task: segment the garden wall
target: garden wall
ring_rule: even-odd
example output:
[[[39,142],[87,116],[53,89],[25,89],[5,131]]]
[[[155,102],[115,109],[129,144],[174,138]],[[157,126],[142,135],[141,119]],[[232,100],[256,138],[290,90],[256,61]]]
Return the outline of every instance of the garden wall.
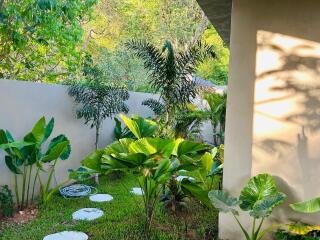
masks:
[[[56,182],[62,182],[68,179],[68,169],[77,169],[80,165],[80,161],[87,155],[94,150],[95,134],[95,130],[84,124],[84,121],[75,118],[75,107],[73,99],[67,95],[67,86],[52,84],[38,83],[8,80],[0,80],[0,129],[7,129],[12,133],[15,139],[21,139],[26,133],[30,131],[37,120],[45,116],[48,122],[51,117],[55,117],[55,127],[51,136],[53,137],[63,133],[70,139],[72,150],[70,158],[65,161],[60,161],[56,169]],[[127,102],[130,111],[127,115],[137,114],[143,117],[148,117],[154,114],[148,107],[140,105],[142,101],[148,98],[158,98],[157,95],[145,93],[130,92],[130,98]],[[114,120],[108,119],[103,122],[100,139],[100,148],[104,147],[108,144],[114,141]],[[4,160],[4,152],[0,151],[0,185],[8,185],[12,190],[14,186],[14,181],[13,176],[6,167]],[[205,141],[212,142],[212,129],[210,123],[206,122],[203,126],[202,136]],[[200,107],[204,107],[204,103],[198,98],[194,103]]]
[[[64,134],[70,139],[72,148],[72,153],[70,157],[67,161],[60,161],[56,169],[56,178],[58,183],[67,180],[68,174],[68,169],[75,169],[79,167],[81,161],[86,155],[94,150],[95,135],[95,131],[88,126],[84,125],[84,121],[75,118],[75,109],[73,99],[67,95],[67,86],[40,83],[6,80],[0,80],[0,128],[9,130],[16,139],[21,139],[26,133],[30,131],[37,120],[43,116],[47,117],[47,122],[51,117],[55,117],[55,127],[52,136],[56,136],[60,134]],[[130,110],[129,114],[138,114],[144,117],[152,116],[152,112],[146,107],[141,105],[142,100],[153,96],[152,94],[131,92],[130,97],[127,103]],[[114,121],[108,118],[103,124],[101,132],[100,147],[103,147],[114,140],[113,132],[114,128]],[[13,176],[9,171],[5,165],[3,152],[0,152],[0,185],[8,184],[11,189],[13,189]]]

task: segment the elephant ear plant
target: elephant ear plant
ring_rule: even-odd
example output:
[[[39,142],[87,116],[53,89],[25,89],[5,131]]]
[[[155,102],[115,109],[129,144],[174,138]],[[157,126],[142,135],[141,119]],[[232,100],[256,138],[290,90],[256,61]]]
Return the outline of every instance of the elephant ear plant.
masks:
[[[262,231],[262,226],[265,219],[270,216],[274,208],[282,203],[286,197],[286,195],[278,191],[273,177],[267,174],[260,174],[250,179],[246,185],[241,191],[239,199],[231,196],[228,192],[220,190],[214,190],[209,192],[209,197],[213,205],[220,211],[224,213],[231,213],[240,227],[244,235],[246,240],[261,240],[269,232],[273,230],[276,226],[272,226]],[[249,215],[253,218],[251,233],[245,229],[238,218],[239,213],[236,208],[238,205],[242,211],[249,211]]]
[[[54,127],[54,121],[53,117],[47,124],[43,116],[34,126],[32,130],[23,139],[23,141],[15,141],[9,131],[5,130],[0,130],[0,149],[3,149],[6,153],[5,162],[9,170],[13,173],[15,182],[15,192],[17,204],[20,210],[27,207],[29,203],[29,197],[32,191],[31,202],[33,202],[35,187],[38,179],[40,186],[42,201],[44,202],[48,201],[57,187],[51,191],[52,179],[54,174],[54,170],[57,163],[58,159],[65,160],[69,157],[71,149],[70,142],[64,135],[60,135],[52,139],[48,146],[47,150],[43,151],[43,146],[51,135]],[[49,166],[48,175],[45,182],[42,179],[43,177],[41,173],[46,173],[45,165]],[[22,179],[22,186],[20,187],[19,175]],[[20,188],[22,192],[18,192]]]
[[[166,139],[151,137],[156,130],[156,125],[154,122],[140,118],[128,118],[122,115],[121,118],[134,136],[134,139],[130,138],[123,138],[109,145],[103,150],[99,150],[91,154],[82,161],[83,167],[78,170],[79,174],[84,176],[88,173],[100,173],[107,174],[113,171],[122,171],[139,173],[138,182],[143,191],[143,196],[146,220],[145,229],[146,238],[148,239],[155,207],[158,203],[160,199],[160,193],[168,186],[168,182],[174,180],[178,172],[183,169],[188,170],[192,170],[196,169],[203,153],[211,148],[205,144],[187,141],[180,139]],[[185,179],[181,184],[184,191],[190,195],[196,197],[203,203],[210,206],[210,201],[208,197],[208,192],[204,190],[196,184]],[[75,176],[75,172],[71,172],[71,176]],[[87,173],[82,169],[88,169]]]

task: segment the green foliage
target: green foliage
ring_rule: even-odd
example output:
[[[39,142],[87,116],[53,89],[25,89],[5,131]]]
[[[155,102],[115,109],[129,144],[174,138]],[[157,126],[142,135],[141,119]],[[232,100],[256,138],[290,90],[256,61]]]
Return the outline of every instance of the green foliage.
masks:
[[[157,129],[157,124],[153,121],[143,118],[137,115],[134,115],[130,118],[126,117],[125,115],[121,114],[120,117],[125,124],[128,129],[129,129],[136,139],[144,138],[153,136],[155,132]]]
[[[230,53],[228,48],[224,44],[218,33],[211,24],[210,24],[204,33],[203,37],[203,41],[204,41],[214,46],[214,49],[217,55],[216,59],[206,61],[198,67],[197,71],[197,75],[204,79],[208,80],[217,85],[228,85],[228,77],[229,57]]]
[[[176,177],[181,170],[196,171],[202,165],[204,161],[203,157],[210,148],[210,146],[200,143],[188,141],[181,139],[167,139],[148,137],[154,133],[156,129],[155,123],[151,121],[136,117],[131,119],[121,115],[121,117],[130,131],[135,135],[135,139],[129,138],[120,139],[106,147],[106,149],[97,151],[91,154],[81,162],[84,168],[96,172],[106,174],[115,171],[131,172],[132,171],[140,173],[139,183],[144,192],[143,196],[146,218],[145,232],[149,233],[153,216],[153,212],[159,201],[161,191],[160,186],[164,186],[163,190],[167,192],[167,195],[162,197],[163,202],[172,209],[177,209],[178,197],[182,200],[185,198],[185,194],[199,200],[199,201],[210,208],[210,202],[208,196],[208,189],[197,183],[184,180],[177,184]],[[207,171],[205,172],[206,176],[212,171],[213,165],[213,156],[207,161],[212,161],[206,165]]]
[[[227,94],[225,93],[221,95],[222,94],[216,93],[205,93],[203,98],[207,101],[209,108],[209,109],[204,111],[203,114],[204,118],[206,118],[210,120],[214,131],[213,138],[214,136],[214,143],[215,145],[219,145],[224,143],[224,135],[226,119],[227,96]]]
[[[131,188],[138,186],[137,175],[128,174],[120,179],[116,178],[112,175],[100,177],[100,184],[96,186],[99,193],[106,193],[110,194],[114,197],[113,201],[106,203],[96,203],[92,202],[87,198],[82,198],[73,200],[62,198],[59,194],[55,194],[50,204],[41,205],[38,211],[37,218],[29,222],[17,225],[15,224],[8,226],[5,221],[0,221],[0,225],[1,239],[16,240],[37,240],[42,239],[47,235],[62,231],[81,231],[90,236],[90,240],[100,240],[104,239],[117,240],[140,240],[144,239],[143,227],[145,222],[143,203],[143,198],[130,193]],[[154,214],[154,223],[150,233],[149,240],[177,240],[182,238],[186,238],[191,235],[199,239],[215,239],[218,228],[218,215],[217,211],[209,211],[200,204],[191,200],[189,205],[188,212],[179,219],[175,216],[164,214],[160,204],[156,208]],[[71,217],[72,213],[82,208],[89,208],[99,208],[106,213],[101,218],[94,222],[86,221],[73,221]],[[84,183],[91,186],[95,182],[91,180]]]
[[[239,199],[230,196],[228,192],[219,190],[214,190],[209,193],[209,197],[213,205],[220,211],[227,213],[231,213],[234,217],[241,229],[244,235],[247,240],[259,240],[263,238],[267,232],[271,231],[273,227],[267,229],[263,231],[260,230],[262,226],[265,218],[267,218],[272,212],[275,207],[281,204],[284,200],[286,196],[282,193],[277,190],[275,181],[270,175],[266,174],[260,174],[248,180],[249,181],[242,190]],[[249,211],[250,215],[253,219],[251,236],[249,233],[243,226],[240,222],[237,216],[240,215],[236,209],[239,204],[240,209],[244,211]],[[256,221],[260,218],[260,223],[256,227]]]
[[[42,199],[43,202],[49,201],[56,189],[51,189],[51,185],[55,167],[57,163],[58,159],[65,160],[69,157],[71,150],[70,142],[64,135],[60,135],[52,139],[44,153],[43,150],[43,146],[51,135],[54,125],[54,119],[52,118],[47,125],[45,118],[43,117],[38,120],[31,131],[23,139],[23,141],[15,141],[9,131],[0,129],[0,149],[3,149],[7,154],[5,157],[5,161],[8,168],[14,175],[15,183],[15,193],[18,206],[21,209],[28,206],[29,202],[29,195],[32,191],[31,203],[33,201],[35,186],[38,179],[41,191]],[[46,172],[42,166],[46,163],[50,163],[52,168],[48,171],[49,175],[44,183],[42,180],[41,172]],[[21,189],[18,179],[18,175],[22,175]],[[32,174],[34,168],[36,169],[35,174]],[[32,177],[35,179],[31,182]],[[20,194],[22,198],[20,202]],[[19,188],[22,191],[19,193]]]
[[[197,93],[196,83],[192,80],[192,76],[196,69],[196,67],[206,59],[210,57],[216,56],[212,49],[213,48],[199,42],[194,46],[190,47],[184,51],[175,51],[171,42],[166,41],[161,50],[144,40],[132,40],[127,43],[126,46],[133,51],[136,56],[143,59],[145,68],[150,72],[150,84],[154,91],[160,93],[161,98],[163,101],[167,112],[172,113],[171,111],[175,109],[190,103]]]
[[[164,113],[165,109],[165,108],[164,104],[159,101],[152,98],[151,98],[144,100],[142,103],[143,106],[147,106],[153,111],[155,115],[160,116]]]
[[[107,118],[109,118],[118,113],[123,112],[128,112],[128,108],[124,101],[129,100],[129,94],[126,88],[108,81],[105,74],[100,70],[98,66],[93,63],[91,56],[87,55],[83,65],[83,69],[82,69],[84,80],[77,81],[73,81],[70,86],[68,91],[69,95],[73,97],[78,107],[76,113],[77,118],[85,118],[85,124],[90,124],[91,128],[95,127],[96,131],[96,136],[95,147],[98,148],[100,129],[103,121]]]
[[[90,20],[90,13],[97,0],[66,0],[62,1],[54,0],[26,0],[16,1],[4,0],[0,14],[0,78],[39,81],[59,81],[64,79],[71,73],[76,72],[81,55],[79,47],[82,41],[83,32],[82,23]]]
[[[14,208],[13,198],[12,193],[11,191],[7,185],[3,186],[0,192],[0,211],[4,217],[11,217],[13,216]]]
[[[162,134],[168,132],[167,137],[171,137],[170,131],[166,129],[174,129],[175,119],[175,114],[185,108],[187,104],[191,103],[198,93],[198,88],[196,83],[192,78],[192,77],[196,70],[197,66],[209,58],[214,58],[215,54],[212,47],[199,42],[183,51],[179,51],[175,49],[171,42],[166,41],[161,49],[144,40],[131,40],[126,45],[136,56],[144,61],[145,68],[149,71],[150,77],[149,84],[154,90],[154,91],[159,93],[162,105],[156,104],[154,101],[146,103],[154,110],[159,111],[158,107],[163,105],[164,109],[161,118],[161,129]]]
[[[289,206],[294,210],[298,212],[305,213],[315,213],[320,211],[320,197],[306,201],[292,204]]]
[[[291,233],[284,230],[280,230],[275,233],[274,232],[274,236],[275,240],[318,240],[320,236],[320,233],[314,232],[310,234],[306,235],[302,235],[296,234]]]
[[[148,75],[147,71],[144,67],[143,63],[140,59],[132,57],[129,51],[120,47],[119,49],[112,51],[107,49],[103,49],[97,58],[97,63],[99,68],[104,74],[106,79],[119,85],[124,85],[131,91],[141,91],[146,92],[151,91],[151,89],[148,85]]]

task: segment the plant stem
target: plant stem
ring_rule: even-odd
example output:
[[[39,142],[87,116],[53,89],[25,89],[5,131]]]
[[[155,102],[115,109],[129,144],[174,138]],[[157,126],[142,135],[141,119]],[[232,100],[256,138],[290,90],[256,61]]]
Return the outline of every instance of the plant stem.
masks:
[[[18,179],[17,174],[14,174],[15,187],[15,191],[17,203],[18,209],[20,209],[20,200],[18,186]]]
[[[262,218],[260,223],[256,231],[255,232],[255,238],[257,239],[258,236],[262,226],[265,218]]]
[[[256,219],[254,216],[252,228],[252,232],[251,236],[252,240],[256,239],[255,238],[254,236],[255,236],[256,220]]]
[[[26,165],[24,165],[23,177],[23,181],[22,194],[21,207],[20,211],[21,210],[24,208],[25,194],[26,183],[27,173]]]
[[[46,195],[49,191],[49,187],[50,189],[52,179],[56,164],[58,159],[57,158],[54,162],[54,163],[50,172],[50,173],[47,183],[45,190],[43,194]]]
[[[98,116],[99,114],[96,124],[96,135],[95,144],[95,148],[96,152],[98,150],[99,138],[100,132],[99,134],[100,128],[100,118],[99,120],[100,112],[100,105],[98,105]],[[98,185],[99,183],[99,175],[97,172],[95,175],[95,181]]]
[[[29,171],[28,182],[27,193],[26,206],[28,206],[29,202],[29,197],[30,185],[31,179],[32,169],[32,165],[29,166]]]
[[[38,167],[34,178],[33,187],[32,193],[31,202],[33,202],[35,189],[36,181],[38,177],[39,172],[39,168]]]
[[[245,236],[247,240],[251,240],[248,233],[244,228],[240,222],[239,220],[233,212],[232,214],[240,227]]]

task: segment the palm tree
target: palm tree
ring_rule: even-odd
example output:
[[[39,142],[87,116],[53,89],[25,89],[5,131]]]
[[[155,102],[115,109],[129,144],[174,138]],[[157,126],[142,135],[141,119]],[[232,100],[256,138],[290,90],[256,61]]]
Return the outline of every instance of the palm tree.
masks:
[[[172,126],[175,114],[179,110],[184,109],[187,104],[192,102],[198,92],[197,83],[193,80],[193,76],[196,71],[198,66],[202,63],[209,57],[215,58],[213,47],[199,42],[189,47],[184,51],[176,51],[170,41],[166,41],[163,47],[159,48],[144,40],[132,40],[126,43],[126,47],[134,53],[138,57],[144,61],[144,67],[149,71],[150,77],[149,83],[154,90],[156,92],[160,93],[160,99],[163,104],[165,120],[165,125]]]
[[[207,114],[206,114],[209,118],[211,122],[214,132],[214,143],[215,145],[219,145],[224,143],[224,134],[225,130],[226,114],[227,94],[225,93],[221,94],[217,93],[206,93],[205,95],[204,93],[204,98],[208,103],[210,110],[206,110]]]
[[[85,118],[85,124],[89,124],[91,128],[95,128],[96,130],[95,148],[97,151],[99,141],[100,131],[103,120],[104,120],[122,112],[128,113],[128,107],[124,102],[129,99],[129,94],[126,88],[113,83],[109,83],[105,77],[104,73],[95,65],[93,63],[91,56],[87,55],[85,59],[82,71],[84,79],[79,81],[73,81],[68,90],[69,95],[73,97],[78,107],[76,110],[76,114],[77,118]]]

